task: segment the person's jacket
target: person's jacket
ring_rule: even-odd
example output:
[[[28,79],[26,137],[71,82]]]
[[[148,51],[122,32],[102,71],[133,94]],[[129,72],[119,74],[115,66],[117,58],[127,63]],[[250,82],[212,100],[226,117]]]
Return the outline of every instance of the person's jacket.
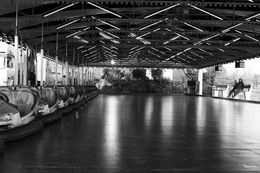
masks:
[[[237,89],[242,90],[244,89],[244,83],[243,82],[239,82],[237,85]]]

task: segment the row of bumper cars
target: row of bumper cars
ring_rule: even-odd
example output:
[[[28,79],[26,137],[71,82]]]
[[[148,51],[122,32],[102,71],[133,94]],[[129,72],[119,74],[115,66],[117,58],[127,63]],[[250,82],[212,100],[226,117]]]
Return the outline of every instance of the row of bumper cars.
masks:
[[[18,88],[16,91],[11,88],[5,87],[1,87],[0,90],[1,95],[0,104],[0,137],[6,141],[10,141],[19,139],[32,134],[36,132],[42,128],[42,121],[34,120],[35,118],[39,100],[38,96],[32,92],[29,88]]]
[[[30,135],[42,129],[44,123],[48,123],[52,122],[61,118],[63,113],[64,114],[71,112],[73,109],[78,108],[83,104],[91,100],[98,94],[98,89],[94,86],[58,86],[54,87],[33,88],[25,87],[0,87],[0,154],[4,149],[4,142],[12,141],[20,139]]]

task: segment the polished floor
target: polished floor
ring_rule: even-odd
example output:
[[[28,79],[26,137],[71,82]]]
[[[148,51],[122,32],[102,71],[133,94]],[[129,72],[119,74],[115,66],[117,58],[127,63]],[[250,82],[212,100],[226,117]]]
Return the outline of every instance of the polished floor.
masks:
[[[0,156],[0,173],[8,173],[39,173],[43,172],[50,173],[54,172],[69,173],[79,172],[124,173],[144,173],[199,172],[215,172],[219,173],[228,172],[260,172],[260,104],[237,102],[233,101],[199,97],[179,96],[141,95],[100,95],[79,111],[66,115],[62,120],[46,126],[41,132],[23,140],[6,144],[5,155]]]

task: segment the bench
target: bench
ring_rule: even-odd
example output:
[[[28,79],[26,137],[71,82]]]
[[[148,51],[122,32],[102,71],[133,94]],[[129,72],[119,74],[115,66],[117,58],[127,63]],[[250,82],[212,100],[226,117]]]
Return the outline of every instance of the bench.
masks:
[[[214,87],[213,85],[212,92],[212,96],[215,97],[228,97],[229,92],[230,88],[229,90],[230,86],[228,85],[215,85]]]
[[[238,94],[233,98],[235,99],[239,99],[250,100],[252,91],[252,85],[245,85],[243,91]]]

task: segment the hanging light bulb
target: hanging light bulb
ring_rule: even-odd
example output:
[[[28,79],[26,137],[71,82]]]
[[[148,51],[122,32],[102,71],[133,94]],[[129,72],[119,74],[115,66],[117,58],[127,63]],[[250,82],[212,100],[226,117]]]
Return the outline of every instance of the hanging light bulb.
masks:
[[[111,65],[114,65],[115,63],[114,59],[111,60]]]

